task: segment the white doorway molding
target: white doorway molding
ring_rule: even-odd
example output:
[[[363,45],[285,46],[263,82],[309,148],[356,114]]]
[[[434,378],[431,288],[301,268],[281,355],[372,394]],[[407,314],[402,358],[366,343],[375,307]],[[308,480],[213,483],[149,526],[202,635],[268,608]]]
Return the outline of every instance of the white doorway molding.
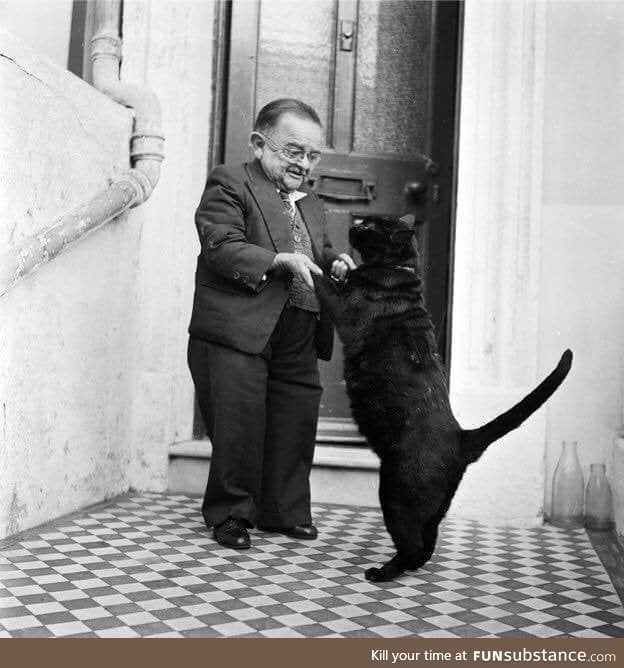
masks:
[[[516,402],[557,362],[538,360],[540,232],[545,21],[545,6],[540,0],[521,2],[485,2],[469,0],[465,3],[459,136],[458,189],[455,249],[451,384],[453,405],[462,425],[468,427],[484,423]],[[513,524],[532,525],[541,521],[544,483],[545,418],[543,412],[533,416],[523,427],[493,446],[466,475],[451,510],[456,515]]]

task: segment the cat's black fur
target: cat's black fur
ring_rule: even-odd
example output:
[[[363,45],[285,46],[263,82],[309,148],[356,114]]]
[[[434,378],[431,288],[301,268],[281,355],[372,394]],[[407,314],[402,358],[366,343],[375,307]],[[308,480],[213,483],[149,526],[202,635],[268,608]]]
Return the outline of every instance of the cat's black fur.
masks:
[[[424,303],[413,226],[406,220],[387,217],[368,217],[350,230],[350,243],[362,256],[362,264],[348,275],[347,281],[340,285],[325,277],[315,277],[315,285],[320,301],[329,312],[344,346],[344,374],[353,416],[361,432],[380,459],[380,499],[384,520],[396,548],[396,555],[380,568],[368,568],[366,578],[373,581],[389,581],[407,569],[417,569],[427,562],[433,554],[440,522],[446,513],[467,466],[478,459],[487,446],[518,426],[547,400],[567,375],[571,365],[572,352],[565,351],[557,367],[537,388],[512,408],[481,428],[464,431],[453,416],[449,402],[446,373],[437,351],[433,325]]]

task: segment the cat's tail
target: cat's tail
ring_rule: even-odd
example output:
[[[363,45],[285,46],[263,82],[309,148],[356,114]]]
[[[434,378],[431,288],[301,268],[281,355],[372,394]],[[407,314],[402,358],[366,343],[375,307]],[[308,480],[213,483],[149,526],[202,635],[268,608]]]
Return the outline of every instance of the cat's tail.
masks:
[[[563,381],[570,370],[573,356],[571,350],[567,349],[563,354],[557,366],[537,387],[518,403],[507,411],[481,427],[476,429],[462,431],[462,444],[468,463],[476,461],[490,444],[516,428],[540,407],[555,391]]]

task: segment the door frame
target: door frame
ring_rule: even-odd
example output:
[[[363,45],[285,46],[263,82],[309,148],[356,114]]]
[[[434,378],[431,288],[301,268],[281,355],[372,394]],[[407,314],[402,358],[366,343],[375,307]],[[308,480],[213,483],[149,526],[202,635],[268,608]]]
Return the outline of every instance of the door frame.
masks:
[[[446,294],[444,312],[432,313],[434,321],[441,323],[437,332],[438,346],[443,356],[450,379],[452,323],[452,286],[454,263],[454,248],[457,196],[457,173],[459,134],[461,63],[464,6],[461,0],[438,0],[433,3],[433,27],[434,37],[431,41],[430,73],[433,93],[429,101],[426,153],[435,160],[451,192],[440,196],[440,205],[430,205],[429,227],[439,221],[446,234],[437,236],[437,243],[428,245],[430,264],[428,271],[433,273]],[[238,127],[252,128],[255,109],[257,56],[259,37],[260,0],[215,0],[215,36],[212,119],[208,170],[223,162],[226,144],[233,162],[243,162],[249,159],[248,147],[234,131]],[[194,431],[195,437],[206,436],[196,405],[195,410]],[[325,430],[319,420],[319,435],[323,441],[323,431],[331,432],[330,441],[337,442],[333,437],[336,432],[335,424]],[[354,443],[359,440],[349,427],[345,442]],[[231,28],[234,23],[237,30],[236,39],[231,39]],[[440,80],[453,83],[445,86],[437,85]],[[237,80],[237,85],[230,90],[230,80]],[[435,262],[436,257],[444,258],[444,262]]]
[[[434,93],[430,101],[429,117],[431,124],[429,135],[429,154],[448,175],[447,181],[450,191],[447,197],[442,197],[438,215],[433,212],[429,225],[434,224],[439,217],[448,222],[444,227],[446,234],[444,238],[438,237],[436,246],[429,246],[430,265],[428,271],[438,275],[447,296],[445,311],[437,316],[442,325],[437,333],[438,345],[442,351],[449,381],[451,364],[453,280],[454,271],[456,214],[457,206],[457,172],[459,141],[461,74],[464,16],[464,2],[460,0],[435,2],[434,7],[436,25],[435,32],[437,37],[444,31],[445,39],[434,39],[431,66],[433,81],[432,89]],[[447,88],[437,84],[437,80],[453,81],[453,85]],[[443,263],[436,263],[434,257],[443,255],[447,260]],[[454,47],[451,53],[445,50],[451,43]]]

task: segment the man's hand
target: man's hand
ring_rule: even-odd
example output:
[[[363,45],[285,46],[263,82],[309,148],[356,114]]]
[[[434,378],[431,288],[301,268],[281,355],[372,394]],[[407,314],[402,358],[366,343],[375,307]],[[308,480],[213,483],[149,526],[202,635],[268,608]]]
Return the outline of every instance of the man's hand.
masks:
[[[356,269],[356,265],[350,256],[345,253],[339,254],[339,258],[332,263],[331,271],[331,275],[338,280],[345,280],[348,271]]]
[[[316,264],[305,255],[300,253],[278,253],[274,259],[271,268],[289,272],[303,280],[309,287],[313,289],[312,273],[322,276],[323,272]]]

